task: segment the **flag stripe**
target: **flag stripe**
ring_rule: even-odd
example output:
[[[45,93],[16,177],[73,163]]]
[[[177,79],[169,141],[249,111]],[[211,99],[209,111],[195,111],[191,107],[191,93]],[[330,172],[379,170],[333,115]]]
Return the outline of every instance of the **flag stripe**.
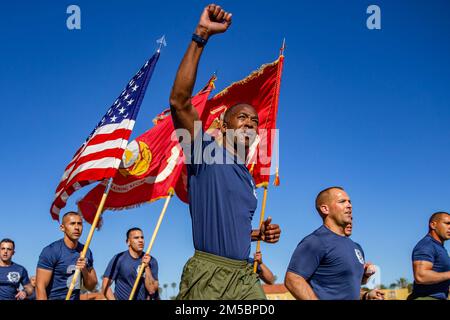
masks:
[[[86,148],[92,145],[103,143],[109,140],[117,139],[119,138],[123,138],[128,139],[130,134],[131,134],[131,130],[122,128],[116,131],[109,134],[105,134],[103,133],[95,134],[87,144],[83,145],[83,147],[78,150],[73,159],[66,168],[67,172],[73,164],[77,161],[80,155],[84,154]]]
[[[134,120],[126,119],[117,124],[111,124],[105,125],[97,129],[91,138],[91,139],[100,134],[109,134],[121,129],[127,129],[134,126],[135,122]]]
[[[128,83],[126,87],[112,105],[83,144],[76,152],[72,159],[66,167],[59,183],[56,189],[55,198],[50,208],[50,212],[53,219],[58,220],[60,210],[64,208],[69,197],[77,190],[95,181],[103,180],[114,176],[120,164],[123,153],[126,147],[138,113],[141,103],[159,57],[159,52],[157,52],[146,62]]]
[[[93,169],[105,169],[113,166],[115,162],[116,158],[114,157],[102,157],[102,158],[89,161],[86,162],[78,166],[77,169],[73,170],[73,171],[67,180],[68,180],[68,184],[81,172],[84,170]]]
[[[63,189],[68,182],[68,178],[73,175],[73,172],[81,165],[88,162],[97,160],[101,159],[105,157],[112,157],[121,158],[125,148],[116,148],[114,149],[110,149],[99,151],[97,152],[81,158],[78,161],[71,170],[67,172],[67,176],[68,175],[65,179],[61,181],[57,188],[56,192],[58,193],[59,191]]]
[[[118,139],[106,141],[105,142],[93,145],[89,145],[83,152],[82,156],[85,157],[92,154],[106,150],[120,148],[122,148],[124,139],[120,138]]]

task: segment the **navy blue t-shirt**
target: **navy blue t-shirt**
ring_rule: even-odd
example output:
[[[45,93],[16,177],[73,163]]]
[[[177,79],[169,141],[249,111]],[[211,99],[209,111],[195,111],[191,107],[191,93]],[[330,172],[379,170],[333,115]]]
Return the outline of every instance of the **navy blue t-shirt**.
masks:
[[[426,235],[423,239],[419,241],[413,250],[412,255],[412,261],[427,261],[433,264],[432,270],[436,272],[446,272],[450,271],[450,258],[448,253],[443,244],[434,239],[430,235]],[[413,296],[420,297],[430,296],[438,299],[442,299],[446,300],[448,296],[450,281],[448,280],[437,284],[425,285],[414,282],[413,287]]]
[[[115,286],[114,295],[117,300],[128,300],[133,287],[136,280],[138,269],[141,264],[143,255],[139,258],[136,259],[131,256],[128,250],[116,255],[111,259],[103,276],[112,280],[115,281]],[[144,271],[138,285],[134,298],[134,300],[146,300],[150,293],[146,290],[144,283],[145,279],[145,271]],[[156,259],[151,255],[150,265],[151,273],[154,279],[158,281],[158,264]]]
[[[212,141],[202,141],[200,133],[192,144],[191,157],[192,163],[187,166],[189,207],[192,220],[192,229],[194,246],[197,250],[236,260],[247,260],[250,254],[251,240],[251,221],[257,206],[256,190],[253,179],[244,163],[240,163],[226,149],[221,146],[210,136],[205,134]],[[200,164],[194,162],[202,150],[203,160]],[[196,145],[197,149],[192,146]]]
[[[84,244],[78,243],[77,249],[71,249],[66,246],[63,239],[61,239],[54,242],[43,249],[40,255],[37,267],[43,269],[53,271],[52,276],[49,284],[46,289],[47,293],[47,298],[50,300],[63,300],[65,299],[72,280],[72,277],[76,269],[76,263],[84,247]],[[80,282],[81,274],[72,293],[71,300],[79,300],[80,292]],[[86,255],[86,264],[88,268],[93,266],[93,258],[92,253],[89,248]]]
[[[12,262],[10,266],[5,266],[7,267],[0,266],[0,300],[16,300],[15,296],[17,295],[20,285],[24,286],[30,283],[27,270],[22,266],[13,262]]]
[[[292,272],[305,278],[311,286],[317,297],[321,300],[359,300],[360,296],[360,288],[364,270],[364,253],[360,245],[354,242],[348,237],[338,235],[323,225],[306,237],[299,243],[292,256],[287,271]]]

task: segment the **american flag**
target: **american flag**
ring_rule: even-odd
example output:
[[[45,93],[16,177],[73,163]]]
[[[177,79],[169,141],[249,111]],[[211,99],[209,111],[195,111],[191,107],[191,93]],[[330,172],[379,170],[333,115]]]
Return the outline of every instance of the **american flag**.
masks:
[[[83,144],[75,154],[72,160],[66,168],[61,180],[57,187],[55,197],[50,210],[51,215],[53,219],[59,221],[59,214],[61,209],[65,207],[68,198],[76,191],[81,188],[94,182],[113,177],[115,174],[121,162],[122,157],[132,130],[147,87],[159,57],[159,49],[143,66],[130,81]]]

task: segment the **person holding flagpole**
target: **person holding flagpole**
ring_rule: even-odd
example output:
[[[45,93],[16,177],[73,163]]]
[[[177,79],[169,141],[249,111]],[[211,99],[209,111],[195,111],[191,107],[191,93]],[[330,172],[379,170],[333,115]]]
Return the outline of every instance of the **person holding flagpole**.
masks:
[[[80,269],[84,287],[89,291],[94,290],[97,284],[97,276],[93,264],[93,255],[89,248],[85,258],[80,258],[80,254],[85,246],[79,242],[83,229],[83,220],[79,213],[71,211],[66,213],[62,218],[60,229],[64,234],[64,238],[56,241],[52,243],[43,249],[39,257],[36,276],[36,300],[64,300],[68,292],[74,274],[76,269]],[[79,300],[80,296],[80,280],[70,296],[70,300]]]
[[[257,206],[256,189],[253,179],[245,164],[249,149],[256,136],[259,121],[257,112],[250,104],[243,102],[227,108],[220,126],[223,138],[221,143],[202,131],[198,113],[191,102],[199,61],[206,44],[212,35],[225,32],[231,24],[231,13],[227,12],[217,5],[211,4],[204,9],[191,41],[178,69],[170,97],[170,107],[173,121],[185,153],[188,175],[188,194],[195,254],[188,261],[184,267],[177,299],[190,300],[210,299],[249,300],[266,298],[258,278],[247,260],[250,253],[251,241],[260,240],[270,243],[276,243],[279,239],[281,231],[279,226],[271,223],[270,216],[258,230],[252,230],[251,225],[252,218]],[[201,156],[207,154],[206,158],[202,160]]]
[[[263,261],[261,252],[257,252],[254,254],[254,258],[249,258],[248,260],[249,264],[253,267],[254,263],[257,262],[257,273],[260,279],[265,283],[269,285],[271,285],[275,283],[275,277],[273,273]]]
[[[111,259],[103,276],[102,292],[107,300],[128,300],[138,273],[138,269],[141,264],[145,265],[144,271],[138,285],[134,300],[149,300],[151,296],[157,292],[159,286],[158,279],[158,264],[156,259],[143,251],[144,247],[144,235],[140,228],[135,227],[128,230],[126,234],[126,241],[128,246],[128,250],[117,254]],[[115,291],[113,292],[111,288],[112,282],[115,282]]]

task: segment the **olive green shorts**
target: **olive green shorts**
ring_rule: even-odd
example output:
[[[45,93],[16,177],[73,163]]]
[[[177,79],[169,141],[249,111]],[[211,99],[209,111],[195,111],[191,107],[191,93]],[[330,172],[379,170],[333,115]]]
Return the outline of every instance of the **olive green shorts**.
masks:
[[[246,260],[235,260],[199,251],[195,251],[194,256],[189,259],[184,267],[180,285],[180,291],[176,300],[265,300],[266,298],[261,286],[258,275],[254,273],[251,265]]]
[[[413,297],[409,298],[409,296],[407,300],[439,300],[439,299],[429,296],[425,296],[423,297]]]

